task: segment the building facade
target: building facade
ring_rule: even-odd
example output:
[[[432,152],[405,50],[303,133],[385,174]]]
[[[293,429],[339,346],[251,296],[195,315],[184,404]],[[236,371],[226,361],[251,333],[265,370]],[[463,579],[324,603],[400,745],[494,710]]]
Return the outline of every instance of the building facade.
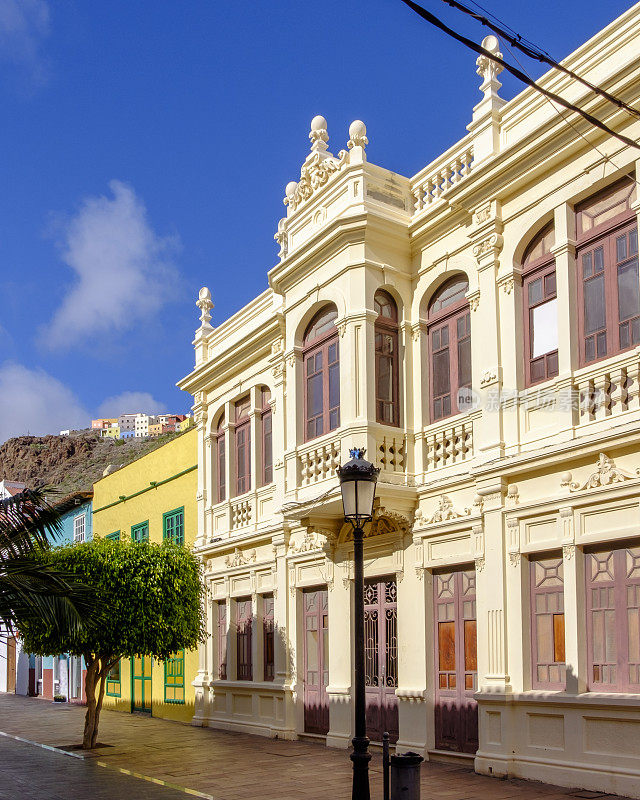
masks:
[[[483,774],[518,776],[640,797],[640,313],[637,232],[639,151],[572,114],[563,116],[531,88],[506,103],[499,95],[499,64],[480,56],[481,93],[465,137],[411,178],[368,162],[366,128],[356,121],[339,156],[329,153],[326,120],[316,116],[310,128],[311,149],[298,180],[286,185],[286,217],[278,223],[279,263],[269,271],[269,289],[214,329],[209,289],[200,291],[201,324],[195,335],[196,368],[178,385],[193,395],[198,438],[198,545],[207,572],[209,641],[200,651],[194,724],[286,737],[324,736],[328,745],[347,748],[353,732],[352,545],[342,514],[336,470],[353,446],[363,446],[380,470],[376,512],[365,539],[366,669],[369,737],[377,742],[387,729],[400,750],[413,749],[428,758],[469,758]],[[634,105],[640,95],[640,6],[636,5],[564,60],[564,65]],[[640,138],[639,120],[554,69],[539,81],[634,140]],[[488,36],[483,45],[497,55],[498,40]]]
[[[196,494],[197,490],[197,432],[194,428],[148,454],[102,478],[94,484],[93,524],[95,536],[119,539],[123,538],[160,542],[168,538],[188,546],[194,544],[197,527]],[[104,707],[130,712],[146,712],[156,716],[190,722],[194,713],[194,681],[199,657],[195,651],[182,651],[167,661],[158,662],[148,658],[123,659],[112,671],[106,684]]]

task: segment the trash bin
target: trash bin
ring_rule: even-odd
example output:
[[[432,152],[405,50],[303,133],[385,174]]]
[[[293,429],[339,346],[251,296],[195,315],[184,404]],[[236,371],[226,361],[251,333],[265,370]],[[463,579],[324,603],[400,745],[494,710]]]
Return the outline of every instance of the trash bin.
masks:
[[[403,754],[391,756],[390,760],[391,764],[391,800],[420,800],[420,766],[424,759],[419,754],[412,752],[408,752]]]

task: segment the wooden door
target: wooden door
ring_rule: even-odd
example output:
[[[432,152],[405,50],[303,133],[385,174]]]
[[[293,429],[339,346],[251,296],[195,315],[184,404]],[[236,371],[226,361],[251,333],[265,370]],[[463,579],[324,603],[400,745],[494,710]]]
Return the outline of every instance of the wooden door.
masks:
[[[16,639],[12,636],[7,636],[7,692],[11,692],[15,693],[16,685]]]
[[[397,741],[399,732],[397,698],[395,692],[398,684],[397,609],[397,589],[395,577],[391,577],[366,581],[364,593],[365,613],[365,669],[367,734],[372,741],[381,741],[384,731],[389,732],[391,742]]]
[[[148,656],[141,657],[137,656],[131,660],[132,668],[132,711],[151,713],[152,707],[152,658]]]
[[[327,735],[329,728],[329,708],[327,690],[329,680],[328,657],[328,597],[326,589],[305,590],[303,594],[304,612],[304,728],[306,732]]]
[[[477,687],[477,664],[475,570],[459,570],[434,575],[435,659],[436,686],[435,691],[435,723],[436,745],[438,749],[469,753],[475,753],[478,747],[478,719],[477,704],[473,697]]]

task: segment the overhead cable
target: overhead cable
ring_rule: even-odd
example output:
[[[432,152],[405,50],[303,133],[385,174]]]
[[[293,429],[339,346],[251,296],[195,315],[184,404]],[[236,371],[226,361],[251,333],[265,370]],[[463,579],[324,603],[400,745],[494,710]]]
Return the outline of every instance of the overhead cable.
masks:
[[[500,25],[494,24],[486,17],[476,12],[457,0],[441,0],[446,4],[470,16],[483,25],[488,27],[514,47],[520,50],[530,58],[546,64],[562,72],[585,86],[595,93],[603,97],[620,108],[625,110],[640,120],[640,112],[618,98],[567,68],[553,59],[545,52],[532,43],[526,44],[524,39],[518,34],[512,35]]]
[[[424,19],[450,36],[463,44],[473,51],[502,66],[506,70],[527,85],[571,111],[575,112],[583,117],[586,121],[629,146],[640,150],[640,144],[622,134],[615,132],[604,123],[589,113],[558,95],[546,89],[528,77],[525,73],[509,64],[499,57],[485,48],[450,28],[436,16],[411,0],[402,0],[407,6]]]

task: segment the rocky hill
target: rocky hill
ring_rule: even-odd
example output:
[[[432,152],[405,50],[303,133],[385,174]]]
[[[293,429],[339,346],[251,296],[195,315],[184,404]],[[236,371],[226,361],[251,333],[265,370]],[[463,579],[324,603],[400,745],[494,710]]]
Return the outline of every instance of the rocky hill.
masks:
[[[101,439],[97,434],[84,430],[64,437],[51,435],[41,437],[23,436],[10,439],[0,445],[0,479],[4,479],[25,482],[31,489],[40,486],[54,487],[63,495],[79,490],[90,489],[94,481],[102,477],[104,470],[110,465],[124,465],[159,447],[180,434],[169,434],[151,439],[133,439],[125,440]]]

